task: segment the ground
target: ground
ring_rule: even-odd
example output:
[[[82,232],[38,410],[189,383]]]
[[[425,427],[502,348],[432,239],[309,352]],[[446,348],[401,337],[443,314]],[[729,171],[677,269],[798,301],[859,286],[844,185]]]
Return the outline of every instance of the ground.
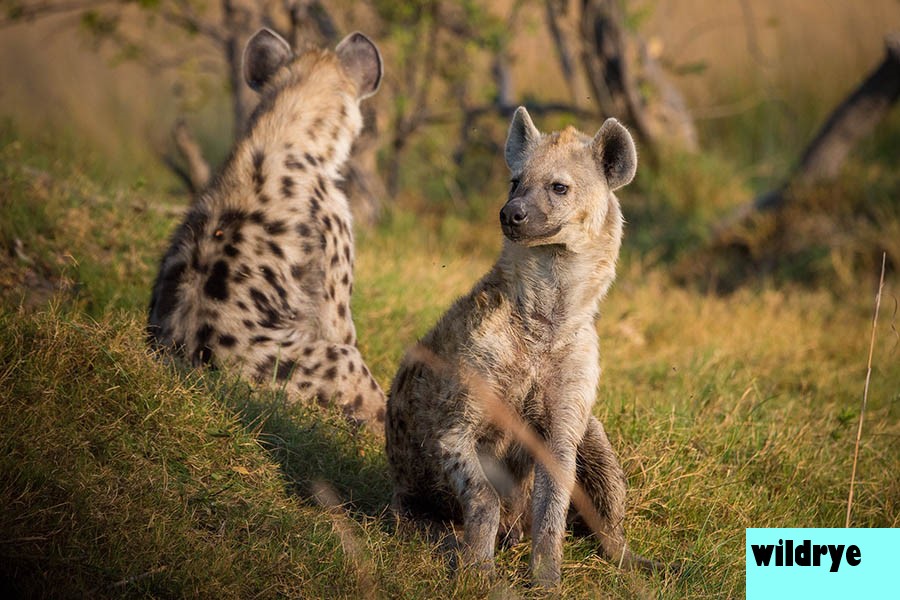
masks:
[[[527,587],[528,544],[499,552],[498,579],[488,582],[468,573],[454,579],[426,541],[396,536],[386,510],[390,494],[381,440],[347,427],[340,416],[285,406],[278,394],[259,395],[220,375],[185,372],[153,360],[143,344],[143,322],[157,261],[186,201],[163,176],[129,177],[52,142],[24,141],[6,126],[0,145],[0,411],[0,588],[100,596],[143,595],[357,597],[531,597],[539,594]],[[688,567],[678,579],[623,572],[599,558],[589,539],[566,543],[562,585],[565,597],[721,598],[743,596],[744,528],[776,526],[843,527],[872,325],[877,272],[852,272],[849,283],[760,278],[725,296],[673,281],[666,262],[648,252],[648,231],[662,231],[651,215],[647,182],[620,194],[628,224],[619,275],[598,320],[603,370],[595,413],[603,421],[629,478],[627,534],[633,548],[651,558],[682,560]],[[502,238],[495,220],[503,195],[485,199],[483,214],[460,218],[395,209],[378,229],[359,235],[354,308],[362,353],[385,389],[404,351],[492,263]],[[878,325],[851,523],[861,527],[900,527],[900,368],[896,274],[889,275]]]

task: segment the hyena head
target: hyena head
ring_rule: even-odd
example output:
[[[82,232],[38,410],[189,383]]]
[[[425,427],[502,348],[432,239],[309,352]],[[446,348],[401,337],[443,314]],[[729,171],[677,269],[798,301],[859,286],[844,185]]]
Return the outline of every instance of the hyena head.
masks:
[[[382,58],[376,45],[362,33],[356,32],[349,35],[340,42],[333,52],[309,51],[295,55],[290,46],[282,37],[267,28],[262,28],[248,42],[243,55],[243,75],[248,85],[263,96],[272,95],[288,86],[318,76],[317,71],[331,68],[336,61],[342,76],[352,87],[358,100],[369,97],[377,91],[381,81],[383,70]]]
[[[511,241],[525,246],[560,245],[576,252],[595,243],[604,232],[608,216],[616,218],[615,227],[621,232],[621,218],[613,191],[629,183],[634,178],[637,162],[635,145],[629,132],[615,119],[608,119],[592,139],[571,127],[545,135],[536,128],[524,107],[518,107],[513,118],[505,147],[505,157],[512,176],[508,200],[499,214],[504,235]]]

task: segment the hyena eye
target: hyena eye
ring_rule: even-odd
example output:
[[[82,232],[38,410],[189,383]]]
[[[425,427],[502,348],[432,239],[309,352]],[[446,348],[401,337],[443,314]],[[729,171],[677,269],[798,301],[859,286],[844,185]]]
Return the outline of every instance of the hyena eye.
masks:
[[[568,192],[569,186],[557,182],[551,183],[551,188],[554,193],[558,195],[564,195]]]
[[[517,188],[519,184],[519,180],[517,179],[511,179],[510,182],[511,186],[510,188],[510,192],[514,192]]]

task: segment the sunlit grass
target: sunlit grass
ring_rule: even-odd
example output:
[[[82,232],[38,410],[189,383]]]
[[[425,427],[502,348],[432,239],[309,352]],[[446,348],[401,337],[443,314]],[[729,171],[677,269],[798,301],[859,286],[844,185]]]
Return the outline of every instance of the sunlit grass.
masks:
[[[381,440],[316,409],[286,406],[279,394],[256,394],[222,374],[186,373],[150,357],[142,341],[144,313],[157,261],[186,201],[157,184],[99,177],[89,160],[21,142],[8,132],[0,149],[0,243],[5,251],[0,261],[0,504],[0,579],[21,591],[41,594],[63,589],[85,596],[318,597],[538,597],[527,585],[528,544],[501,551],[494,582],[467,572],[453,578],[435,549],[423,540],[396,535],[387,510],[390,492]],[[626,534],[635,550],[657,560],[681,560],[688,566],[678,579],[623,572],[598,557],[590,540],[569,540],[564,551],[563,597],[721,598],[743,596],[744,527],[842,525],[877,276],[860,260],[832,278],[827,266],[812,280],[761,278],[725,297],[674,284],[665,269],[671,257],[654,250],[654,231],[677,257],[702,240],[701,229],[746,186],[722,158],[673,166],[672,177],[651,173],[619,195],[629,223],[618,277],[598,320],[604,370],[595,407],[629,476]],[[503,196],[485,192],[484,216],[470,221],[439,210],[412,212],[402,201],[378,229],[358,235],[354,312],[362,353],[385,388],[404,351],[490,267],[500,243],[494,216]],[[853,524],[867,527],[900,527],[900,370],[895,272],[887,285],[861,449]],[[869,167],[856,166],[822,203],[831,207],[866,180],[863,196],[884,207],[897,179],[875,159]],[[886,240],[897,227],[895,213],[886,210],[867,235]],[[328,509],[314,493],[325,483],[346,510]],[[870,150],[892,146],[880,138]]]

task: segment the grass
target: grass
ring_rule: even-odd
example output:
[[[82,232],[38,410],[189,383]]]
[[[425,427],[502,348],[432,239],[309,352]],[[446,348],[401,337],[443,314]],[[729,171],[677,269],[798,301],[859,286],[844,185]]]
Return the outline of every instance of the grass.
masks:
[[[427,541],[396,535],[386,511],[390,493],[381,441],[349,429],[339,416],[285,404],[278,394],[257,394],[222,375],[182,372],[153,359],[143,345],[142,322],[156,262],[184,204],[160,183],[117,180],[81,154],[22,140],[7,126],[0,149],[0,242],[6,250],[0,264],[0,588],[25,595],[53,596],[346,597],[539,597],[527,584],[527,544],[498,553],[499,578],[490,582],[468,572],[454,578]],[[702,228],[744,188],[722,159],[708,156],[702,164],[673,163],[671,179],[647,174],[621,197],[629,223],[620,274],[598,320],[604,370],[595,411],[604,422],[629,478],[627,530],[632,547],[650,558],[684,560],[689,569],[677,579],[621,571],[598,557],[592,541],[572,539],[566,544],[562,594],[566,597],[730,598],[743,596],[744,528],[774,526],[835,527],[843,523],[870,330],[875,273],[858,264],[830,285],[765,278],[724,297],[674,285],[665,267],[672,261],[653,244],[682,257],[684,247],[702,242]],[[362,352],[385,387],[402,354],[490,264],[501,241],[490,216],[475,222],[395,210],[379,229],[359,235],[354,308]],[[859,461],[852,522],[859,527],[900,527],[900,381],[895,272],[887,283]],[[874,163],[864,169],[869,194],[889,194],[897,182]],[[871,222],[871,233],[886,236],[897,223],[894,212]],[[837,188],[849,194],[860,177],[853,169]]]

